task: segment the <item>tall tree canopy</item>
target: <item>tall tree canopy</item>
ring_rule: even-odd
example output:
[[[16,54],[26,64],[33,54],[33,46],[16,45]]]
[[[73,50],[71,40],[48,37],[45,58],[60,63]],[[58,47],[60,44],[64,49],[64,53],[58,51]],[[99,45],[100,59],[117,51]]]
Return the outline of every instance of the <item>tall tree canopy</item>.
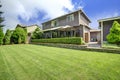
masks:
[[[4,25],[2,23],[4,20],[2,16],[2,13],[4,12],[0,11],[0,45],[4,44],[3,43],[3,39],[4,37],[3,28],[2,28]],[[0,4],[0,9],[2,6],[0,2]]]
[[[5,44],[10,44],[10,40],[12,33],[12,31],[8,29],[6,32],[5,36],[4,37],[4,44],[7,45]]]
[[[13,33],[11,37],[11,42],[16,44],[25,43],[26,43],[27,33],[27,31],[21,27],[20,28],[18,24],[17,26]]]

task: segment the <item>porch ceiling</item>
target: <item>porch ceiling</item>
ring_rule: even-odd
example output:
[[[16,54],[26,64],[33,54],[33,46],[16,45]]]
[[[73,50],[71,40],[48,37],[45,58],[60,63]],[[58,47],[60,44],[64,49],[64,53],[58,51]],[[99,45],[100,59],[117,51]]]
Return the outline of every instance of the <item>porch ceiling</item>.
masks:
[[[46,31],[59,30],[69,30],[67,29],[72,30],[70,29],[74,27],[73,26],[65,25],[67,26],[63,26],[52,28],[44,30],[42,31]]]

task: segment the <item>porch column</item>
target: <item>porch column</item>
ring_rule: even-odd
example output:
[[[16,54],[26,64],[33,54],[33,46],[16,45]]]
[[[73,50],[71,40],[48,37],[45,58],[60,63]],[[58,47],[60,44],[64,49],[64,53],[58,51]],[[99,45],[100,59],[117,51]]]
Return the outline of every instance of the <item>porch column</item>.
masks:
[[[76,37],[76,30],[74,30],[74,37]]]
[[[73,37],[73,31],[72,30],[70,31],[71,37]]]
[[[64,37],[66,37],[66,31],[64,31]]]
[[[101,22],[101,48],[103,44],[103,22]]]
[[[58,29],[58,37],[60,37],[60,31]]]
[[[52,31],[50,31],[50,36],[52,39]]]
[[[85,26],[83,24],[83,39],[85,42]]]

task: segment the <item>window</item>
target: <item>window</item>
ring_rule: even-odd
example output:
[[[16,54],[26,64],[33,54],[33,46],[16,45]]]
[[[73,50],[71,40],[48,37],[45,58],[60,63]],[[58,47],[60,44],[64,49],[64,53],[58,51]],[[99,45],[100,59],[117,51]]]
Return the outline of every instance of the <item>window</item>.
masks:
[[[58,26],[59,24],[58,25],[58,20],[55,20],[51,21],[51,26],[54,27]]]
[[[72,15],[68,15],[67,18],[67,22],[75,21],[74,20],[74,14],[70,14]]]

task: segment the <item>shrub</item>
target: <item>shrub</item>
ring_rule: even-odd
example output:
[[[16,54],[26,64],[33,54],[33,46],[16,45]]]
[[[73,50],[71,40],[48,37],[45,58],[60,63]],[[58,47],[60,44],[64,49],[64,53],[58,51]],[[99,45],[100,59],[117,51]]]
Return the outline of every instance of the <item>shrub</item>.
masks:
[[[43,36],[43,32],[39,29],[41,28],[36,28],[32,35],[32,39],[41,39]]]
[[[27,33],[24,29],[20,27],[16,27],[16,28],[11,37],[11,42],[16,44],[21,43],[26,43],[26,39],[27,35],[26,33]]]
[[[0,45],[4,44],[3,43],[4,34],[3,31],[2,27],[0,27]]]
[[[83,44],[83,41],[81,37],[72,37],[68,38],[58,38],[44,39],[35,39],[31,40],[31,42],[42,43],[57,43],[70,44]]]
[[[5,46],[6,44],[10,44],[10,38],[12,33],[13,32],[8,29],[6,32],[5,36],[4,37],[4,42]]]
[[[110,32],[107,36],[107,39],[109,43],[111,43],[119,45],[120,43],[120,24],[116,21],[114,21],[114,22],[111,29],[110,28]]]

